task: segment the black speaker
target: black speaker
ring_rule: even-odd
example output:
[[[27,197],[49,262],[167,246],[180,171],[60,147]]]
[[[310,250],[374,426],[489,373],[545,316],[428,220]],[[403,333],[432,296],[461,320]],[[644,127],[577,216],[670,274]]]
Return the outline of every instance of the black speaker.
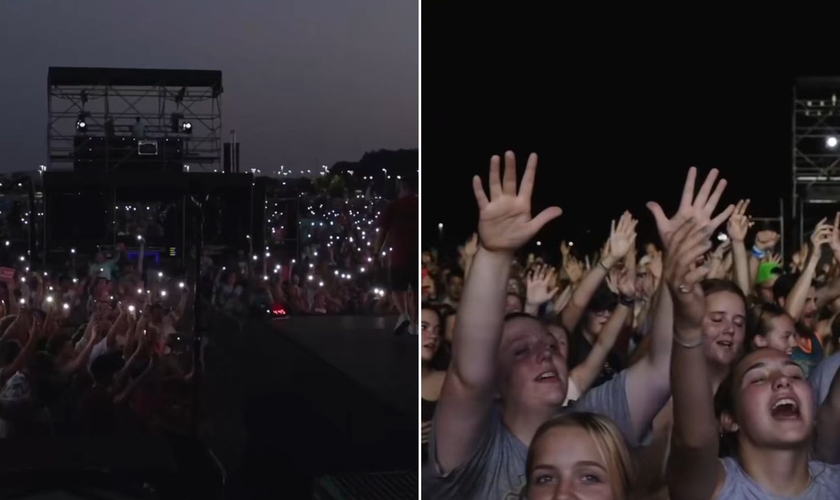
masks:
[[[78,246],[84,243],[108,241],[110,224],[109,217],[110,212],[106,194],[102,188],[92,187],[76,187],[71,190],[47,192],[45,198],[45,207],[47,240],[51,242],[51,246]]]

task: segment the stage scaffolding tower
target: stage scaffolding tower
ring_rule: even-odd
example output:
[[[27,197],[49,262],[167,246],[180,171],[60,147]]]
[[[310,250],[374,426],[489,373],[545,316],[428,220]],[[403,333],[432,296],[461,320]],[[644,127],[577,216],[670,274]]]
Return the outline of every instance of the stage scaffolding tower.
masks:
[[[48,107],[47,140],[49,168],[55,170],[68,170],[78,166],[81,156],[94,157],[110,171],[129,163],[141,161],[151,166],[173,161],[182,162],[185,171],[221,171],[222,128],[221,113],[222,71],[52,67],[48,71]],[[139,143],[133,145],[134,154],[130,154],[131,147],[117,147],[121,141],[125,146],[139,141],[134,132],[134,124],[138,116],[145,130],[144,139],[156,143],[159,153],[149,156],[141,156]],[[166,158],[166,151],[177,149],[178,158]],[[81,120],[85,126],[78,127]]]
[[[792,179],[791,220],[795,234],[794,243],[803,244],[817,222],[823,217],[832,218],[840,208],[840,124],[840,77],[803,77],[797,79],[793,91],[792,128]]]

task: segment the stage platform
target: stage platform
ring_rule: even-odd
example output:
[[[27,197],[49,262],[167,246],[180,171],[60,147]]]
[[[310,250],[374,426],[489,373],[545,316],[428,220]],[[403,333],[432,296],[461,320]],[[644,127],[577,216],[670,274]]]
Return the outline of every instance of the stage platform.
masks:
[[[216,430],[214,451],[218,451],[231,476],[229,493],[249,498],[276,498],[278,493],[289,497],[312,492],[318,477],[416,471],[418,466],[418,411],[419,405],[417,359],[418,340],[416,336],[395,337],[392,332],[396,317],[359,317],[313,316],[274,320],[253,319],[240,326],[216,317],[210,335],[214,346],[207,360],[207,379],[215,394]]]
[[[273,321],[273,325],[278,331],[345,374],[365,389],[404,414],[416,416],[418,405],[418,337],[394,337],[393,332],[397,317],[326,317],[299,317]]]

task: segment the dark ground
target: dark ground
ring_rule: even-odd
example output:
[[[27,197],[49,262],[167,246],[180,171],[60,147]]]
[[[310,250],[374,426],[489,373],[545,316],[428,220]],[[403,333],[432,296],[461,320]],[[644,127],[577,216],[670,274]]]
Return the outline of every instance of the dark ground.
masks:
[[[274,326],[265,320],[250,320],[240,330],[235,322],[214,317],[209,335],[214,343],[206,355],[207,386],[212,395],[214,430],[209,445],[228,471],[227,498],[310,498],[314,479],[327,474],[396,471],[416,471],[418,462],[417,433],[417,337],[394,337],[391,331],[396,319],[371,317],[306,317],[275,321]]]

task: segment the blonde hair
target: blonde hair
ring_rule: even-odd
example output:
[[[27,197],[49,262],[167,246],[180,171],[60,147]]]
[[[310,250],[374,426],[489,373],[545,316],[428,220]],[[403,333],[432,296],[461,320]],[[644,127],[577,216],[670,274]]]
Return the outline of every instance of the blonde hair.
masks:
[[[625,500],[629,495],[633,474],[633,468],[631,458],[623,436],[615,424],[608,418],[598,414],[587,412],[567,413],[556,416],[543,423],[534,436],[529,449],[526,464],[526,483],[521,495],[524,499],[530,485],[530,475],[533,465],[535,444],[550,430],[559,427],[577,427],[585,430],[595,442],[598,449],[605,458],[607,469],[609,474],[613,498],[617,500]]]

